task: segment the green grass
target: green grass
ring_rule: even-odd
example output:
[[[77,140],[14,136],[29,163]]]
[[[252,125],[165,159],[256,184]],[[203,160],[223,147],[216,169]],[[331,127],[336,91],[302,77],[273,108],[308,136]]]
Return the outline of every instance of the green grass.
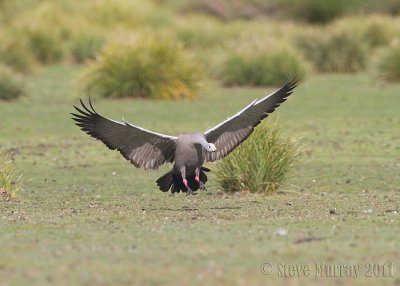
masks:
[[[118,153],[109,151],[100,143],[82,133],[69,118],[74,100],[75,77],[81,70],[76,67],[52,67],[26,80],[29,94],[17,101],[1,103],[0,146],[15,156],[17,172],[24,174],[24,188],[13,202],[0,201],[0,285],[170,285],[209,284],[274,285],[320,284],[345,285],[363,282],[370,285],[392,285],[399,281],[398,248],[399,214],[390,211],[400,209],[399,171],[399,123],[400,85],[384,85],[377,83],[367,75],[316,75],[298,87],[293,96],[272,117],[279,116],[281,124],[287,134],[302,134],[304,149],[303,162],[275,196],[250,194],[226,195],[220,192],[212,174],[208,186],[209,191],[196,196],[170,195],[158,191],[154,182],[168,167],[155,171],[147,171],[136,169],[123,160]],[[186,131],[205,130],[231,115],[253,99],[271,90],[242,88],[228,89],[210,87],[203,97],[195,101],[96,100],[94,104],[98,111],[110,118],[119,119],[123,116],[126,120],[152,130],[174,134]],[[395,278],[363,278],[354,279],[338,278],[279,278],[275,267],[272,275],[261,275],[261,264],[266,263],[312,264],[316,262],[356,264],[394,262]],[[323,240],[300,243],[295,241],[311,236]],[[275,236],[277,228],[288,229],[287,236]],[[337,215],[330,215],[329,210],[335,207]],[[370,215],[363,212],[368,208],[374,209]]]

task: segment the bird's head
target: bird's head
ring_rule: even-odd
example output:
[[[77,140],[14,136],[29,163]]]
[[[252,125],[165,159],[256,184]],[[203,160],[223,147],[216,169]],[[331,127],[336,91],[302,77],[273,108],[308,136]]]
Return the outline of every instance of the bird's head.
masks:
[[[213,152],[217,150],[216,146],[215,145],[211,143],[207,143],[205,147],[206,150],[210,152]]]

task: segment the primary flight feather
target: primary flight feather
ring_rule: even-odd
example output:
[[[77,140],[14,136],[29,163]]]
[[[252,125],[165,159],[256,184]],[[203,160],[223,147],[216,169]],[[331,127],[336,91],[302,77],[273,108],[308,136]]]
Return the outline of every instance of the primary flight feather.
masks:
[[[293,79],[274,92],[259,100],[254,101],[233,116],[205,132],[182,134],[176,137],[153,132],[131,124],[124,120],[120,122],[108,119],[98,114],[89,99],[89,108],[81,101],[82,108],[75,107],[77,113],[71,113],[76,123],[84,132],[101,141],[112,150],[117,150],[136,167],[147,169],[156,169],[164,163],[174,163],[173,169],[162,176],[157,181],[158,188],[164,192],[171,190],[172,193],[181,191],[192,194],[199,189],[205,190],[205,184],[207,180],[206,173],[210,170],[202,166],[204,161],[213,162],[226,156],[250,136],[256,126],[286,100],[296,87],[297,81]]]

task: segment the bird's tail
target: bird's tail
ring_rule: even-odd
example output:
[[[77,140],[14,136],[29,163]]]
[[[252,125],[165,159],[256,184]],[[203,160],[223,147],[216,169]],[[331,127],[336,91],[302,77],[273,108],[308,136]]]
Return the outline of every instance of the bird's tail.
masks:
[[[157,180],[156,182],[158,186],[161,191],[166,192],[170,189],[174,182],[172,174],[172,170],[166,173]]]
[[[188,192],[184,184],[180,173],[176,173],[171,170],[162,176],[156,181],[158,186],[161,191],[166,192],[170,190],[170,188],[172,193],[183,191],[181,192]],[[189,187],[194,191],[197,191],[199,188],[199,184],[195,180],[195,174],[190,175],[192,176],[187,177]],[[205,173],[211,170],[202,166],[200,173],[200,179],[203,183],[207,183],[207,177]]]

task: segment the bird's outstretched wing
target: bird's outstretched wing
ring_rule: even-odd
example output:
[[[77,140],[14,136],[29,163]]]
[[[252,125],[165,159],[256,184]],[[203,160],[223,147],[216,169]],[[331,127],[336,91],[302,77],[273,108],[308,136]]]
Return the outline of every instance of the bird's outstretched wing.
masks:
[[[297,80],[293,79],[293,80],[286,82],[281,88],[274,92],[259,100],[254,101],[236,114],[214,127],[208,130],[204,134],[207,141],[214,144],[217,148],[217,152],[208,152],[206,156],[206,160],[212,162],[222,158],[229,154],[231,152],[251,134],[256,126],[265,118],[277,108],[280,104],[286,100],[288,96],[292,93],[297,84]]]
[[[106,146],[112,150],[117,150],[136,167],[144,167],[144,169],[156,169],[161,165],[165,163],[174,161],[176,145],[176,137],[156,133],[130,124],[124,120],[119,122],[105,118],[97,113],[94,109],[89,98],[90,109],[80,100],[83,109],[74,106],[78,113],[71,113],[74,117],[72,118],[81,129],[91,136],[103,142]]]

